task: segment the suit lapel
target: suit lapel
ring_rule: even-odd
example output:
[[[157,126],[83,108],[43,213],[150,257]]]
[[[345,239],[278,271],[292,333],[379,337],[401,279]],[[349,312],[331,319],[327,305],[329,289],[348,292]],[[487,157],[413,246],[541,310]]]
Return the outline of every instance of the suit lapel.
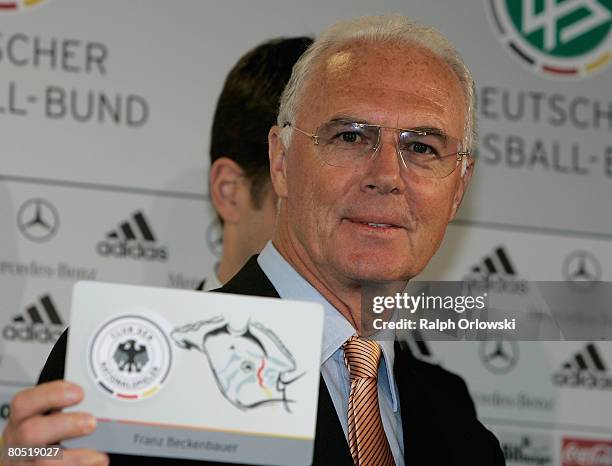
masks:
[[[399,394],[402,417],[404,448],[404,456],[406,464],[443,464],[447,465],[454,464],[446,458],[444,446],[441,442],[440,433],[432,416],[431,406],[428,402],[429,398],[422,385],[421,378],[411,362],[413,357],[407,348],[402,348],[396,341],[395,346],[395,357],[394,372]]]
[[[255,296],[279,298],[278,293],[270,281],[258,265],[257,260],[257,255],[251,257],[240,271],[221,288],[211,291]]]
[[[438,380],[420,366],[426,363],[421,363],[414,358],[407,346],[401,348],[397,341],[395,347],[396,356],[395,360],[394,371],[397,383],[401,407],[404,444],[404,455],[406,464],[442,464],[449,466],[458,464],[457,443],[464,442],[469,445],[469,440],[464,438],[461,442],[457,442],[457,438],[461,438],[467,434],[461,431],[462,425],[456,421],[464,417],[455,402],[449,394],[440,389],[440,384],[444,384],[444,380]],[[441,387],[452,391],[453,387]]]
[[[347,442],[330,395],[323,378],[320,376],[318,405],[313,466],[353,466],[353,462]]]

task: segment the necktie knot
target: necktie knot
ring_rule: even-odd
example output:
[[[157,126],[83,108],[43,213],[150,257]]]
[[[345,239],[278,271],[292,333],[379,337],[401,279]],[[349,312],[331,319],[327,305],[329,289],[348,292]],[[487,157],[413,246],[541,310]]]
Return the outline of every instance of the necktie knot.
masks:
[[[365,339],[357,336],[353,336],[345,342],[343,346],[345,362],[349,370],[349,375],[351,380],[358,378],[377,378],[378,368],[381,356],[381,349],[379,345],[376,341]]]

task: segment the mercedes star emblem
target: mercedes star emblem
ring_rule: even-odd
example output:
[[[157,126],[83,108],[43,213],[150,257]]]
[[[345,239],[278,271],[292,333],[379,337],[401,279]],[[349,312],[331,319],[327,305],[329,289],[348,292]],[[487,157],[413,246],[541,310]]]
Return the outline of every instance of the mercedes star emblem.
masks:
[[[27,239],[37,242],[43,242],[52,238],[57,231],[59,224],[59,217],[57,209],[51,203],[44,199],[38,198],[33,198],[24,202],[19,209],[17,216],[17,224],[20,231]]]
[[[582,288],[589,287],[595,282],[601,279],[602,271],[600,263],[594,255],[589,252],[582,250],[577,250],[568,255],[563,264],[563,274],[566,281],[575,286]]]
[[[518,344],[514,341],[484,341],[480,343],[479,353],[480,359],[485,367],[491,372],[497,374],[505,374],[511,371],[517,365],[519,354]]]

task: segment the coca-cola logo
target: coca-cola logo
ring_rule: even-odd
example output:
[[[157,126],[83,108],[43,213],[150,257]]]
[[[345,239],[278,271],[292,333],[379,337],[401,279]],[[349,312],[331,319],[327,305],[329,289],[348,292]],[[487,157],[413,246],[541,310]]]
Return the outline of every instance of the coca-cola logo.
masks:
[[[576,439],[563,439],[562,456],[562,466],[612,466],[612,441],[603,441]]]

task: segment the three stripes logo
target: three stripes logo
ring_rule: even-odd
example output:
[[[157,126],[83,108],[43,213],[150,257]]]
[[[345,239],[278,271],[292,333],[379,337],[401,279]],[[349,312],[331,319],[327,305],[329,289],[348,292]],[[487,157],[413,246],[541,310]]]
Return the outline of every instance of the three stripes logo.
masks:
[[[517,275],[515,267],[512,264],[504,248],[500,246],[495,249],[492,254],[482,259],[481,263],[473,266],[471,270],[472,273],[482,276],[501,275],[509,277],[513,277]]]
[[[2,334],[5,339],[9,341],[14,341],[40,343],[55,343],[61,334],[64,328],[64,324],[56,307],[52,300],[50,295],[47,294],[40,297],[39,301],[26,307],[23,313],[17,315],[12,319],[11,323],[3,328]]]
[[[467,282],[488,289],[501,292],[525,294],[527,291],[527,284],[519,275],[516,268],[511,260],[509,255],[503,246],[499,246],[494,249],[492,253],[484,257],[475,265],[471,269],[468,275],[463,279]]]
[[[587,344],[583,350],[578,352],[569,360],[563,364],[560,370],[554,373],[553,378],[553,383],[558,386],[578,388],[606,390],[612,390],[612,377],[596,345],[592,342]]]
[[[166,246],[161,246],[157,244],[157,240],[149,223],[145,217],[143,211],[136,211],[129,219],[119,224],[117,228],[107,233],[106,238],[98,243],[96,247],[98,254],[105,257],[110,256],[117,258],[122,258],[143,259],[151,261],[166,261],[168,258],[168,252]]]

